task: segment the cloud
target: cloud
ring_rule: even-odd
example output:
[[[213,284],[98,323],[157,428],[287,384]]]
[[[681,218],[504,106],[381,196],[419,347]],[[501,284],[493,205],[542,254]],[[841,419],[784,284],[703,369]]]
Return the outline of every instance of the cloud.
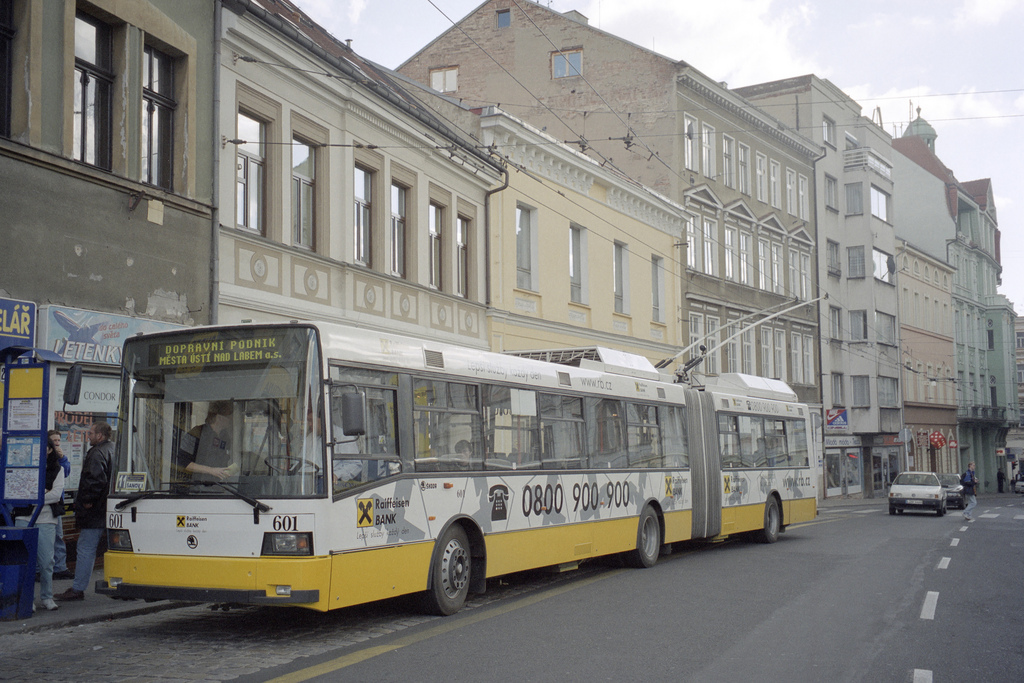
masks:
[[[354,25],[358,25],[361,14],[366,7],[367,0],[350,0],[348,10],[347,12],[349,21]]]
[[[996,25],[1002,22],[1008,14],[1024,6],[1024,1],[1020,0],[965,0],[956,13],[957,22],[986,26]]]

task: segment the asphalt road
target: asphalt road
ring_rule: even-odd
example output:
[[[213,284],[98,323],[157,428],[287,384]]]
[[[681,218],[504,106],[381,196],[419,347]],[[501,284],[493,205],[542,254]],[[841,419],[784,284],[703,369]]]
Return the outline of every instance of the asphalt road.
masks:
[[[648,570],[623,569],[613,562],[593,563],[580,571],[558,575],[532,573],[492,582],[486,595],[473,598],[464,610],[449,618],[423,616],[408,598],[323,615],[295,609],[245,609],[222,612],[199,606],[74,627],[0,636],[0,680],[95,681],[103,680],[190,681],[629,681],[654,679],[680,681],[1013,681],[1024,681],[1024,659],[1020,640],[1024,623],[1019,607],[1024,538],[1024,499],[1007,497],[976,508],[977,521],[967,524],[959,514],[889,516],[881,505],[824,508],[817,521],[793,527],[773,546],[738,541],[681,547]]]

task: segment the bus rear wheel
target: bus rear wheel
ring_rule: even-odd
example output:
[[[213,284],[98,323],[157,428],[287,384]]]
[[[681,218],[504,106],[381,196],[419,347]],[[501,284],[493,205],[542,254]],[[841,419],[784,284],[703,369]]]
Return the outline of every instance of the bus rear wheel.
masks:
[[[661,544],[661,531],[659,519],[654,510],[649,505],[644,508],[639,520],[636,549],[628,554],[627,559],[630,565],[637,568],[649,568],[655,564],[659,556]]]
[[[425,597],[426,608],[429,612],[443,616],[451,615],[460,610],[466,601],[469,592],[471,565],[470,547],[466,533],[459,524],[453,524],[438,541],[432,562],[430,584]]]
[[[757,533],[756,537],[759,542],[766,543],[773,543],[777,541],[779,537],[781,528],[781,513],[777,501],[774,497],[770,497],[766,503],[764,515],[764,528]]]

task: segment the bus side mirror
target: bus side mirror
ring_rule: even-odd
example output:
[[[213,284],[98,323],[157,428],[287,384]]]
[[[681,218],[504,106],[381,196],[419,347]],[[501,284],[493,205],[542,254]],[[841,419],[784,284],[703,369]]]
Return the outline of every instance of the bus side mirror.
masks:
[[[345,436],[361,436],[365,434],[365,419],[364,396],[361,392],[347,392],[341,395],[342,425],[342,431]]]
[[[65,404],[72,405],[78,404],[80,395],[83,370],[83,364],[75,362],[69,369],[67,373],[64,389],[63,400]]]

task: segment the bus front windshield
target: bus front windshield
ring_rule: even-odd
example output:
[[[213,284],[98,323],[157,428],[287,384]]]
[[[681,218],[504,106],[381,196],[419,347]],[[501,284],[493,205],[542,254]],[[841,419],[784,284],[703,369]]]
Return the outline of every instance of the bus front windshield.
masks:
[[[327,491],[322,425],[323,395],[317,339],[313,328],[252,326],[129,339],[125,348],[121,411],[131,428],[123,431],[112,479],[114,494],[130,495],[145,491],[161,491],[178,495],[225,496],[235,492],[251,498],[324,496]]]

